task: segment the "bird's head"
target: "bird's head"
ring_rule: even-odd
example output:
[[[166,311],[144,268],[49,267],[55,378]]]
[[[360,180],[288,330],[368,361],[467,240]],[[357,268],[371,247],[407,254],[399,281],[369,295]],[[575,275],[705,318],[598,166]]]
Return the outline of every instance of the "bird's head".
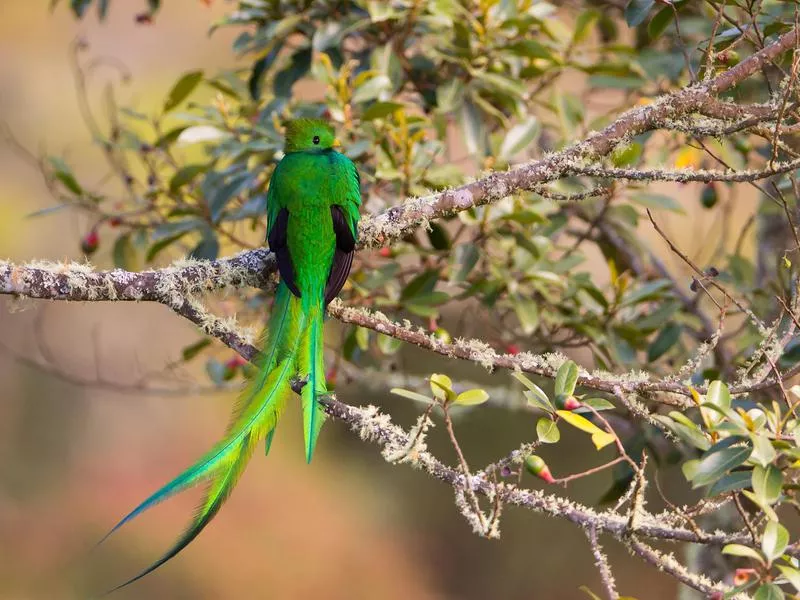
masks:
[[[325,121],[320,119],[300,118],[288,122],[286,126],[285,152],[312,151],[323,151],[339,146],[339,142],[336,138],[333,127]]]

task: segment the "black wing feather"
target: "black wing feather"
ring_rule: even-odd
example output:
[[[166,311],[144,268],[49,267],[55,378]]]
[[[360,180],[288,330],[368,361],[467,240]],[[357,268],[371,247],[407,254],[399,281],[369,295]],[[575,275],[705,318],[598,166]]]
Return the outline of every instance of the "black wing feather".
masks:
[[[325,290],[325,305],[329,304],[338,294],[342,288],[348,276],[351,269],[356,242],[355,237],[345,216],[343,209],[339,206],[333,204],[331,211],[334,231],[336,238],[336,247],[331,268]]]
[[[295,274],[287,242],[287,231],[288,227],[289,213],[286,208],[282,208],[279,212],[275,221],[268,234],[268,242],[271,251],[275,253],[278,270],[282,279],[293,294],[299,298],[301,295],[299,289],[297,288]]]

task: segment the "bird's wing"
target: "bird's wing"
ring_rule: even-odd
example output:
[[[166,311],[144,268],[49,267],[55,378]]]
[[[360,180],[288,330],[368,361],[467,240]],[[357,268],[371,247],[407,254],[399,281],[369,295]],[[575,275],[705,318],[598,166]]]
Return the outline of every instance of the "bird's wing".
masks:
[[[342,288],[350,272],[355,248],[355,235],[342,207],[338,205],[331,205],[331,212],[334,232],[336,239],[336,245],[333,259],[325,290],[325,305],[329,304],[338,294]]]
[[[278,270],[282,279],[290,290],[296,297],[300,297],[301,295],[296,283],[296,279],[293,265],[287,241],[287,233],[289,216],[289,212],[287,208],[283,207],[278,212],[268,231],[268,241],[271,252],[275,252]]]

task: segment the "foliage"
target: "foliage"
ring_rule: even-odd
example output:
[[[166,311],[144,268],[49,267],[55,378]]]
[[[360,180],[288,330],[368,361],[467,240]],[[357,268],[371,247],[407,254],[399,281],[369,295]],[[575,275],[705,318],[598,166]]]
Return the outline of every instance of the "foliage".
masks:
[[[98,232],[113,228],[113,262],[120,268],[162,264],[180,255],[212,260],[263,240],[267,181],[282,152],[283,123],[295,116],[325,116],[337,126],[347,154],[359,164],[366,211],[376,214],[405,200],[463,184],[482,171],[497,170],[559,150],[603,127],[626,108],[653,103],[660,94],[712,77],[755,53],[795,24],[790,3],[710,2],[581,2],[565,8],[533,0],[341,1],[245,0],[213,27],[240,30],[232,48],[246,66],[214,74],[198,71],[182,74],[151,115],[114,105],[110,124],[92,130],[118,185],[97,189],[83,182],[64,159],[52,155],[41,165],[61,207],[76,207],[89,215],[87,253],[96,250]],[[586,433],[598,452],[616,447],[615,482],[605,501],[633,496],[646,452],[662,467],[679,462],[687,482],[705,496],[755,507],[736,527],[749,531],[750,544],[728,543],[721,552],[746,559],[754,573],[735,589],[762,598],[783,598],[792,587],[800,593],[800,565],[781,511],[798,505],[796,468],[800,465],[800,386],[732,392],[798,364],[796,295],[797,179],[792,171],[759,187],[762,206],[739,230],[728,229],[743,184],[724,181],[655,191],[647,177],[570,177],[441,219],[379,251],[363,253],[342,298],[348,306],[373,308],[426,327],[439,341],[449,342],[448,327],[464,334],[452,307],[465,307],[486,342],[509,353],[587,350],[597,368],[618,373],[638,368],[690,392],[691,402],[648,395],[627,404],[625,392],[601,395],[578,382],[589,373],[563,357],[555,367],[551,394],[520,372],[534,442],[512,463],[550,481],[549,467],[532,450],[542,444],[559,445],[565,426]],[[705,114],[702,119],[681,119],[615,146],[605,167],[643,171],[651,167],[753,169],[795,156],[796,137],[779,140],[776,127]],[[658,221],[668,215],[683,224],[700,214],[713,214],[724,226],[717,239],[705,240],[692,276],[676,277],[643,235],[651,212]],[[777,121],[796,122],[796,63],[789,55],[737,88],[733,101],[782,110]],[[431,395],[397,387],[395,393],[442,411],[474,410],[490,398],[485,391],[434,373],[429,379]],[[358,367],[386,364],[400,347],[395,338],[352,325],[345,334],[342,358]],[[756,218],[785,217],[779,252],[742,242]],[[239,375],[239,368],[209,357],[208,373],[218,385]],[[92,3],[104,19],[110,2],[70,1],[75,16],[85,18]],[[264,294],[254,292],[241,299],[254,315],[262,312]],[[184,350],[185,360],[215,350],[203,341]],[[601,112],[590,107],[600,96],[614,105]],[[146,13],[157,20],[159,1],[150,1]],[[576,78],[584,83],[578,92],[561,82]],[[297,92],[311,82],[314,92]]]

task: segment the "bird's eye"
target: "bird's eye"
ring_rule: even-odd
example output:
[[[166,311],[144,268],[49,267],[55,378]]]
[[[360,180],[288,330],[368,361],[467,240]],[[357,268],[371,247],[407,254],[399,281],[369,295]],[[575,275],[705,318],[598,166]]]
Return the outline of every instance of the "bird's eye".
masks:
[[[314,144],[317,145],[320,143],[320,139],[319,136],[314,136],[312,141],[313,141]]]

